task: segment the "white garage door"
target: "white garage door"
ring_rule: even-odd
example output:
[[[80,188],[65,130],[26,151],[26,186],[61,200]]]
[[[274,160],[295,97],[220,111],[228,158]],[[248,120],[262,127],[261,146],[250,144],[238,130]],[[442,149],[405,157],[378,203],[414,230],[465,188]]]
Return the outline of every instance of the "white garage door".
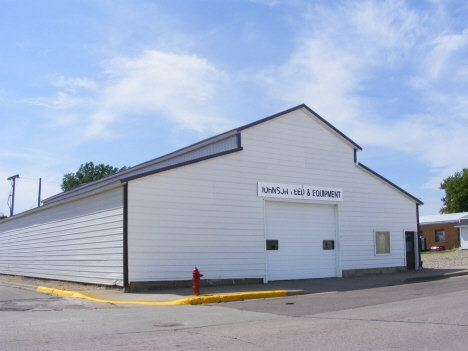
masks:
[[[325,205],[266,201],[266,240],[278,240],[278,250],[267,250],[267,272],[268,280],[283,280],[332,277],[336,276],[336,249],[323,250],[323,240],[335,240],[336,226],[336,207],[332,205]]]

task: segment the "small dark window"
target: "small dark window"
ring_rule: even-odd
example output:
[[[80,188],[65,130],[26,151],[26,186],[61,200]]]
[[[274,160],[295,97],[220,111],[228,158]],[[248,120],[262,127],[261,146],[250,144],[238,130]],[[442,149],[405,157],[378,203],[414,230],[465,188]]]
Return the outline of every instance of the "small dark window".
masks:
[[[278,250],[278,240],[266,240],[266,250]]]
[[[334,250],[334,240],[323,240],[323,250]]]
[[[435,230],[435,242],[445,242],[445,230]]]

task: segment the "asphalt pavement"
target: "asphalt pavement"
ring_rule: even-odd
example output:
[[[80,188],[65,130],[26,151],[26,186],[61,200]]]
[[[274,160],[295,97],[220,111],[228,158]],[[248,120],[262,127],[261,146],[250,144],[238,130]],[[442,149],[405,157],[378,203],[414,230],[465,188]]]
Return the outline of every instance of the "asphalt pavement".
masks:
[[[468,307],[465,302],[468,291],[468,276],[448,279],[435,279],[433,274],[431,281],[413,280],[408,283],[366,289],[361,285],[350,291],[311,294],[272,299],[254,299],[246,301],[191,306],[149,306],[102,303],[45,294],[23,288],[6,288],[0,283],[0,350],[48,350],[52,351],[111,350],[224,350],[344,350],[348,351],[377,350],[466,350],[468,330]]]

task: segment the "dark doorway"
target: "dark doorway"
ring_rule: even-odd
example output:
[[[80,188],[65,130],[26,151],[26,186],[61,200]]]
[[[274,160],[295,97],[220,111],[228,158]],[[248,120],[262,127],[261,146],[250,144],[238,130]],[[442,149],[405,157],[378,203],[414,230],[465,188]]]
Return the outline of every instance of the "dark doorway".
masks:
[[[415,270],[415,251],[414,236],[414,232],[405,232],[406,244],[406,254],[407,270]]]

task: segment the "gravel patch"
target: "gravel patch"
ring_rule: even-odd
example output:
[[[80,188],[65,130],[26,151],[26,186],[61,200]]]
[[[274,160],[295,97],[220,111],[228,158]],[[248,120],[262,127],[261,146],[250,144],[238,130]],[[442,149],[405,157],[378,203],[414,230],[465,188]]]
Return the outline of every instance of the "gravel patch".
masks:
[[[433,253],[422,253],[421,258],[423,262],[423,268],[440,268],[457,267],[468,266],[468,250],[447,252]]]
[[[62,289],[75,291],[86,290],[123,290],[120,287],[78,283],[37,278],[33,278],[18,276],[6,275],[0,274],[0,284],[7,286],[19,287],[30,290],[35,290],[37,286],[42,286]]]

